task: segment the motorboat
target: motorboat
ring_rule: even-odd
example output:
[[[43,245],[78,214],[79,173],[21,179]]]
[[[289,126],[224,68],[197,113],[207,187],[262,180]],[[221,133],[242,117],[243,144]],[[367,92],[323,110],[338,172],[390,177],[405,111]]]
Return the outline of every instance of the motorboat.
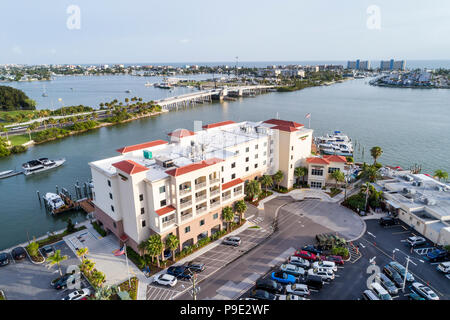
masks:
[[[315,142],[320,152],[324,154],[330,155],[353,156],[353,148],[351,139],[346,135],[336,130],[333,134],[328,134],[325,136],[315,138]]]
[[[66,159],[64,158],[56,160],[50,160],[47,158],[41,158],[36,160],[32,160],[22,165],[23,173],[27,176],[32,174],[41,172],[56,168],[62,165],[66,162]]]
[[[54,193],[46,193],[44,197],[43,198],[45,201],[48,207],[53,211],[59,209],[67,204],[65,204],[65,203],[60,196]]]

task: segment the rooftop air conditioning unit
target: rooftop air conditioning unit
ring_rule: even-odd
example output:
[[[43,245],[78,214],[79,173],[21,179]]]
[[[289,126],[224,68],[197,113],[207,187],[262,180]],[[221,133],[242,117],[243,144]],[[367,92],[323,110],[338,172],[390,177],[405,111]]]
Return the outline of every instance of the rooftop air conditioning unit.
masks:
[[[417,181],[413,181],[412,185],[415,186],[417,186]]]
[[[420,187],[423,186],[423,182],[422,181],[418,181],[417,185]]]
[[[436,200],[432,198],[426,198],[426,204],[431,206],[432,205],[436,205]]]

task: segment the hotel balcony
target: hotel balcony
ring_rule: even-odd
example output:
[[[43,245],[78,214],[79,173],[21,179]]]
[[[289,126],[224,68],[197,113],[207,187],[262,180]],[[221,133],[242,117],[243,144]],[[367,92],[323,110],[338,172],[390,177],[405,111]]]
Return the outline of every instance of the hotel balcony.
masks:
[[[175,225],[175,218],[174,218],[170,220],[162,223],[162,228],[164,229],[169,227],[173,225]]]
[[[188,207],[192,205],[192,200],[188,200],[190,201],[180,202],[180,209],[182,209]]]
[[[207,205],[205,201],[203,204],[199,205],[196,206],[196,214],[200,214],[206,212],[207,210]]]
[[[210,193],[210,197],[212,197],[216,195],[220,194],[220,189],[218,188],[214,190],[211,190]]]
[[[206,182],[207,181],[195,184],[195,186],[196,190],[206,187]]]
[[[181,213],[181,222],[182,222],[189,219],[193,217],[193,214],[192,209],[187,209],[189,210],[186,210],[182,212]]]
[[[197,201],[195,202],[199,202],[206,199],[207,197],[206,193],[203,194],[199,196],[196,196],[195,200]]]
[[[218,178],[213,178],[215,179],[210,179],[210,184],[212,184],[210,185],[215,184],[220,182],[220,179]]]
[[[231,194],[227,195],[222,198],[222,201],[227,201],[231,199]]]
[[[216,198],[211,200],[210,202],[210,206],[211,210],[213,208],[215,208],[220,205],[220,197],[218,197]]]

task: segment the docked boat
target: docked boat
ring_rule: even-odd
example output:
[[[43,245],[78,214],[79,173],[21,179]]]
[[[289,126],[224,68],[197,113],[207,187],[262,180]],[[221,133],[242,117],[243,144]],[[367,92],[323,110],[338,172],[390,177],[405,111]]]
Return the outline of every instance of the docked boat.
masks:
[[[27,176],[32,174],[41,172],[56,168],[62,165],[66,162],[66,159],[50,160],[47,158],[41,158],[36,160],[32,160],[22,165],[23,173]]]
[[[330,155],[353,156],[353,148],[351,140],[348,136],[344,134],[339,131],[335,131],[332,135],[328,134],[325,136],[315,138],[315,143],[321,153]]]
[[[54,211],[63,207],[65,204],[61,197],[58,195],[54,193],[46,193],[44,197],[43,198],[45,201],[48,207],[53,211]]]
[[[153,84],[147,81],[144,85],[147,87],[153,86]]]
[[[131,93],[131,90],[126,90],[125,93]]]

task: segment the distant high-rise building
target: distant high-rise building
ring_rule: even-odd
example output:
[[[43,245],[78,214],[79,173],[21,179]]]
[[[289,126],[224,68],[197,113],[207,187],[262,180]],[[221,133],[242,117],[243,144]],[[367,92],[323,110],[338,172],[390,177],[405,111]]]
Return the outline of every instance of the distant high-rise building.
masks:
[[[347,65],[347,69],[358,70],[369,70],[370,68],[370,61],[362,61],[358,59],[359,60],[353,61],[348,61]]]
[[[381,61],[380,64],[380,70],[384,71],[388,71],[388,70],[392,71],[395,70],[400,71],[404,71],[406,68],[406,61],[404,60],[395,61],[394,59],[390,59],[392,60],[385,61]]]

